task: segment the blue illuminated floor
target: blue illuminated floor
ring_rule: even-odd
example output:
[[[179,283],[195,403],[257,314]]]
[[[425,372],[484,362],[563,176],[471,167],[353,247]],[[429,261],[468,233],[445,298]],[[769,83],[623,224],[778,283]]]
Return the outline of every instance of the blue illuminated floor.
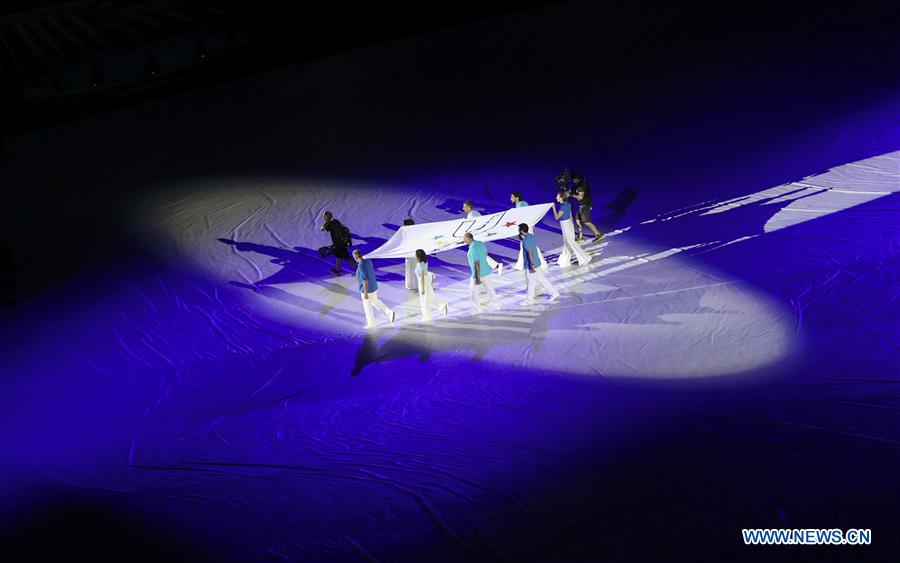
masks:
[[[102,539],[109,530],[155,559],[351,561],[654,560],[674,552],[691,561],[756,559],[738,543],[741,528],[872,528],[876,556],[896,547],[898,413],[896,331],[898,145],[892,89],[874,81],[865,97],[838,93],[814,103],[770,93],[755,107],[752,91],[730,109],[659,103],[659,122],[628,124],[627,115],[642,115],[641,100],[623,117],[585,100],[582,138],[551,143],[553,129],[511,128],[517,116],[491,113],[477,99],[465,101],[484,113],[476,133],[460,132],[455,109],[395,104],[360,110],[355,99],[320,101],[315,88],[343,89],[343,67],[333,60],[128,110],[24,137],[9,146],[20,167],[6,181],[43,186],[63,200],[67,174],[101,185],[83,198],[124,234],[84,266],[21,307],[0,312],[2,366],[0,504],[14,554],[34,551],[40,537]],[[552,178],[563,166],[577,166],[590,177],[599,207],[629,184],[640,193],[601,245],[585,243],[594,260],[588,267],[549,272],[564,294],[559,303],[521,309],[522,274],[509,271],[500,284],[502,311],[477,317],[469,315],[464,252],[439,253],[431,265],[453,314],[430,325],[417,324],[418,300],[403,288],[402,261],[376,263],[383,299],[398,308],[398,323],[367,333],[352,276],[333,277],[314,250],[328,242],[317,226],[326,208],[351,227],[358,248],[375,249],[408,215],[421,222],[457,217],[462,200],[473,198],[484,212],[502,209],[514,189],[535,203],[551,200]],[[376,102],[392,98],[365,52],[340,59],[369,83]],[[118,129],[119,119],[132,124],[119,138],[91,137],[106,166],[67,155],[92,132]],[[560,232],[549,219],[536,232],[549,256],[558,252]],[[59,244],[77,248],[85,221],[70,229],[60,225]],[[53,133],[52,168],[30,155]],[[490,253],[509,264],[515,245],[496,243]],[[410,119],[381,130],[382,112]],[[382,131],[380,142],[362,147],[364,130]],[[566,113],[565,104],[547,105],[545,121]],[[823,554],[815,549],[784,560],[811,561]],[[843,559],[849,552],[839,547],[825,556]],[[544,108],[539,93],[522,102]],[[608,135],[634,128],[635,137]],[[144,150],[134,163],[121,156]]]

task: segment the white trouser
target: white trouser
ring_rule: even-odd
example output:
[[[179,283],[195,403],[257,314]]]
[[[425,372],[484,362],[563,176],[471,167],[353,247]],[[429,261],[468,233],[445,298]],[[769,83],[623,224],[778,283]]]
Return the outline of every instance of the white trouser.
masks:
[[[520,244],[519,254],[517,261],[513,268],[520,270],[525,270],[525,263],[523,251]],[[545,271],[549,268],[549,264],[544,258],[540,249],[541,248],[537,248],[537,258],[541,263],[540,268]]]
[[[488,293],[488,301],[489,305],[494,305],[497,303],[497,299],[493,281],[490,276],[481,278],[481,284],[477,285],[474,278],[470,278],[470,291],[474,310],[480,310],[481,306],[479,302],[479,287],[484,287]]]
[[[416,258],[412,257],[407,257],[405,260],[405,287],[409,290],[418,289],[418,278],[415,273],[417,262]]]
[[[378,298],[377,291],[368,293],[369,298],[365,299],[365,293],[360,294],[362,301],[366,319],[366,326],[374,326],[374,322],[372,308],[375,307],[389,318],[391,314],[391,309],[388,307]]]
[[[439,310],[448,305],[446,301],[440,298],[434,293],[433,286],[433,275],[426,272],[425,277],[424,288],[419,287],[419,294],[422,317],[422,321],[426,322],[432,320],[432,316],[431,309],[434,308]]]
[[[576,243],[574,228],[572,219],[560,221],[560,225],[563,235],[563,248],[558,259],[559,266],[570,266],[572,256],[574,255],[579,265],[583,265],[589,263],[592,258]]]
[[[543,288],[551,294],[551,296],[559,295],[559,292],[554,288],[549,280],[548,280],[544,271],[541,267],[535,268],[535,273],[531,273],[528,269],[525,270],[526,282],[526,298],[528,302],[534,302],[535,287],[537,281]]]

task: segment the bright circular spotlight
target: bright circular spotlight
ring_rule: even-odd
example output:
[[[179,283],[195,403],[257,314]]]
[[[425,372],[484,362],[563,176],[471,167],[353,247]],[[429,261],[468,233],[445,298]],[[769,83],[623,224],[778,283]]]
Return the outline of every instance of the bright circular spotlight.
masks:
[[[587,266],[551,269],[549,277],[565,296],[560,302],[526,308],[518,306],[524,286],[521,272],[508,272],[498,285],[504,308],[486,315],[470,315],[465,251],[455,250],[438,254],[438,290],[450,303],[450,316],[431,325],[419,325],[418,296],[404,289],[402,259],[377,262],[380,298],[399,311],[395,329],[382,329],[370,334],[378,353],[393,357],[411,349],[429,350],[429,356],[463,354],[501,365],[589,375],[636,378],[695,378],[738,374],[776,362],[797,346],[791,311],[741,281],[704,268],[702,261],[684,256],[685,247],[652,252],[646,242],[625,232],[611,235],[606,244],[588,249],[596,257]],[[236,178],[179,186],[143,206],[146,221],[157,227],[156,233],[174,244],[169,260],[191,263],[220,282],[233,306],[244,307],[292,326],[312,327],[323,341],[360,335],[363,317],[354,275],[334,276],[315,250],[329,242],[318,229],[322,213],[329,209],[354,232],[354,243],[370,250],[384,243],[414,208],[417,224],[459,217],[444,205],[448,197],[435,191],[413,193],[402,187],[343,182],[281,181]],[[539,227],[536,236],[547,254],[557,252],[559,234]],[[515,262],[515,248],[495,244],[491,252],[506,263]]]

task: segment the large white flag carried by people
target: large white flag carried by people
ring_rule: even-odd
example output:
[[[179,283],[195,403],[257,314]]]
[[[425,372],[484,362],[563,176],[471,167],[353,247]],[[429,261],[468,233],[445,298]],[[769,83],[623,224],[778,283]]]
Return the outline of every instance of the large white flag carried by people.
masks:
[[[551,203],[514,208],[501,212],[469,219],[460,219],[404,226],[379,248],[366,254],[365,258],[397,258],[414,257],[416,249],[423,249],[427,255],[460,247],[464,244],[463,235],[467,232],[471,232],[475,239],[485,242],[518,236],[518,224],[527,223],[531,231],[550,209]]]

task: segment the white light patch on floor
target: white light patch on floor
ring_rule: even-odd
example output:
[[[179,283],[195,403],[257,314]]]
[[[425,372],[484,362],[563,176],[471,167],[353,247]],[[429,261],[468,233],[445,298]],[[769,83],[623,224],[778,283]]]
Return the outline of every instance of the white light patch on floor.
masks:
[[[502,309],[472,316],[464,249],[439,253],[433,263],[438,293],[450,302],[450,316],[426,325],[419,322],[418,295],[403,288],[403,263],[377,260],[380,299],[398,311],[394,328],[376,315],[383,327],[369,334],[387,357],[392,349],[427,348],[431,354],[468,354],[502,365],[614,377],[691,378],[738,374],[778,362],[800,346],[792,311],[743,282],[703,265],[702,254],[763,235],[752,234],[721,241],[714,232],[702,233],[709,240],[661,250],[625,227],[610,234],[601,245],[583,243],[593,259],[589,265],[560,268],[554,263],[562,242],[558,233],[539,228],[535,234],[551,266],[548,276],[564,295],[558,303],[547,304],[539,292],[537,305],[523,308],[524,276],[511,268],[517,251],[496,243],[489,243],[489,253],[507,264],[507,273],[497,281]],[[322,212],[329,209],[352,229],[357,242],[379,246],[413,209],[417,223],[457,218],[461,215],[440,208],[445,200],[459,196],[421,188],[335,181],[227,179],[183,186],[148,204],[151,230],[174,244],[172,260],[189,261],[228,288],[236,306],[249,308],[291,325],[315,327],[323,339],[356,338],[365,333],[360,297],[350,268],[339,278],[328,273],[335,260],[319,260],[314,249],[331,243],[326,233],[319,232]],[[637,224],[663,224],[677,232],[683,219],[725,213],[751,203],[771,204],[791,200],[764,224],[767,233],[864,203],[897,190],[899,153],[895,152],[838,167],[819,175],[720,203],[705,203]]]

